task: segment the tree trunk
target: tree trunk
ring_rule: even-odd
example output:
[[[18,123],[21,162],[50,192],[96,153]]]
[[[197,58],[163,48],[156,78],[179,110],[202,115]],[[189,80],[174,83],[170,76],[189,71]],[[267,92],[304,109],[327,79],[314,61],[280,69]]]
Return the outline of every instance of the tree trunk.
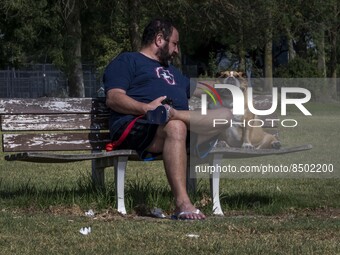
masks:
[[[286,33],[288,44],[288,59],[289,61],[293,60],[296,56],[296,52],[294,48],[294,39],[292,35],[289,27],[286,27]]]
[[[325,33],[323,25],[321,24],[320,28],[318,29],[317,42],[317,46],[318,66],[318,70],[322,76],[322,77],[326,77],[326,66],[325,47]]]
[[[263,91],[268,92],[272,91],[273,85],[273,37],[272,18],[272,14],[270,9],[267,9],[267,16],[268,20],[267,27],[265,30],[265,39],[264,60],[264,75],[265,79]]]
[[[332,95],[335,100],[338,96],[337,91],[337,39],[339,27],[338,19],[339,17],[339,12],[337,4],[338,4],[336,0],[334,3],[334,26],[331,28],[330,33],[330,45],[331,49],[330,50],[330,68],[331,86],[330,90]]]
[[[264,73],[265,75],[264,92],[268,92],[272,90],[273,86],[273,42],[272,33],[271,20],[271,15],[269,15],[269,24],[265,34],[265,41],[264,62],[264,69],[265,67]]]
[[[243,24],[241,19],[238,19],[238,27],[239,41],[238,46],[239,64],[239,71],[243,72],[243,74],[246,70],[246,62],[245,57],[246,53],[244,45],[244,39],[243,28]]]
[[[80,0],[69,0],[67,1],[62,1],[63,6],[64,10],[64,14],[63,14],[66,24],[67,33],[66,46],[64,51],[64,55],[67,68],[66,72],[68,75],[68,79],[69,97],[85,97],[85,93],[83,76],[82,63],[81,57],[82,57],[81,51],[82,39],[81,27],[80,14]]]
[[[272,48],[273,46],[271,38],[272,37],[268,38],[265,46],[265,54],[264,58],[265,66],[265,78],[264,91],[267,92],[271,91],[273,86],[273,77],[272,58],[273,58],[272,53]]]
[[[138,23],[139,15],[139,1],[137,0],[128,0],[128,4],[129,22],[129,34],[131,47],[132,51],[138,51],[140,48],[141,44],[141,40],[139,32],[139,27]]]
[[[332,94],[334,99],[337,99],[337,31],[331,31],[331,48],[330,65],[330,69],[331,85],[330,89],[331,93]]]

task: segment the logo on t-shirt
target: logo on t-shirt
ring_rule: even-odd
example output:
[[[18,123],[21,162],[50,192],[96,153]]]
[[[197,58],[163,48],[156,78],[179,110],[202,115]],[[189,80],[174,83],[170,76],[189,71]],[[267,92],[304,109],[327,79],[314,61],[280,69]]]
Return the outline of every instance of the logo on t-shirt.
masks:
[[[175,82],[174,75],[170,73],[170,71],[163,68],[164,67],[159,67],[157,68],[156,69],[157,77],[160,78],[164,79],[169,85],[175,85]]]

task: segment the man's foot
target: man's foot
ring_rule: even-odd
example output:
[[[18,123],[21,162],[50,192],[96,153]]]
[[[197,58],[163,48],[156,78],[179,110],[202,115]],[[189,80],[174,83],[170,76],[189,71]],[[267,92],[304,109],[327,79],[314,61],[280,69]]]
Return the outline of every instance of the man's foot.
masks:
[[[169,121],[170,117],[170,106],[167,107],[163,105],[161,105],[156,108],[156,109],[148,111],[146,114],[146,119],[147,119],[149,123],[154,124],[162,125],[167,123]]]
[[[171,216],[171,219],[180,220],[203,220],[207,217],[198,209],[194,210],[196,211],[183,211],[175,214]]]
[[[196,208],[189,202],[185,203],[179,203],[176,207],[174,214],[171,219],[188,220],[202,220],[206,218],[206,217],[200,210]]]

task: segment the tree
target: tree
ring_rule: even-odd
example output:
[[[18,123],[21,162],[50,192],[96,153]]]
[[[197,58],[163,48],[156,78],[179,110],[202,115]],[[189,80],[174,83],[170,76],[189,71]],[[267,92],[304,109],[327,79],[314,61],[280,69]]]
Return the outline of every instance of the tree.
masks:
[[[329,31],[330,45],[331,50],[330,51],[330,77],[332,78],[331,87],[331,94],[335,100],[336,98],[337,100],[337,79],[338,65],[337,61],[338,55],[338,48],[339,46],[337,45],[340,27],[340,14],[339,5],[338,1],[333,0],[335,1],[331,1],[330,10],[331,8],[331,22]]]
[[[82,0],[59,0],[60,9],[60,13],[65,23],[66,31],[66,35],[64,47],[64,59],[66,67],[65,70],[67,74],[68,78],[69,96],[74,97],[84,97],[85,95],[84,81],[83,78],[82,61],[81,56],[82,58],[82,30],[80,16],[80,12],[82,8]]]
[[[291,0],[279,1],[261,0],[179,0],[175,1],[157,0],[153,1],[141,0],[97,0],[93,1],[83,0],[41,0],[37,1],[25,0],[0,0],[0,67],[19,67],[25,63],[54,63],[68,75],[70,96],[84,96],[82,64],[94,64],[98,70],[102,71],[110,60],[122,51],[134,51],[139,49],[142,29],[152,17],[166,17],[172,19],[180,30],[181,51],[182,55],[196,55],[196,60],[208,64],[209,55],[216,58],[217,49],[228,51],[238,56],[240,70],[245,70],[246,55],[263,59],[265,64],[260,63],[264,73],[259,72],[257,76],[266,76],[269,82],[264,88],[269,91],[272,85],[271,79],[276,70],[273,66],[273,46],[278,44],[283,36],[287,37],[288,45],[289,61],[299,59],[291,64],[303,68],[302,62],[308,66],[308,72],[295,71],[295,75],[310,74],[318,67],[323,76],[337,77],[339,53],[338,37],[339,33],[339,11],[338,0],[313,0],[306,6],[302,0],[295,1]],[[287,69],[286,75],[290,73],[289,66],[281,66],[280,70]],[[336,95],[336,87],[334,83],[330,94]]]
[[[316,44],[317,54],[316,52],[317,66],[322,78],[331,77],[331,84],[325,81],[323,87],[319,89],[322,92],[318,96],[320,100],[329,101],[332,97],[336,98],[337,92],[336,82],[337,72],[337,38],[340,26],[339,19],[338,1],[334,0],[323,1],[319,0],[312,0],[308,9],[304,12],[308,30],[311,36],[310,41]]]
[[[141,41],[140,33],[139,28],[139,19],[140,9],[139,0],[128,0],[128,5],[129,25],[129,34],[131,45],[131,50],[136,51],[140,49]]]
[[[0,47],[1,53],[0,66],[4,68],[7,66],[16,68],[27,63],[42,62],[44,63],[53,61],[60,56],[60,52],[59,48],[62,37],[59,31],[61,27],[59,17],[56,13],[54,6],[51,6],[49,1],[45,0],[37,1],[21,0],[23,1],[3,0],[0,6]]]

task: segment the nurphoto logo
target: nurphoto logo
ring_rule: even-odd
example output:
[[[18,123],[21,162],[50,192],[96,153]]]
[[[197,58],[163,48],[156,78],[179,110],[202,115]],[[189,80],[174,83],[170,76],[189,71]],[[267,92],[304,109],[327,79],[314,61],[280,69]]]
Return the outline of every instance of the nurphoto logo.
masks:
[[[201,96],[201,115],[207,115],[208,104],[207,95],[208,95],[216,106],[218,101],[221,106],[223,103],[219,94],[216,89],[226,89],[231,93],[233,105],[232,110],[233,115],[245,115],[245,98],[246,96],[248,110],[255,115],[260,116],[268,116],[276,111],[278,104],[278,88],[272,88],[272,98],[271,107],[268,109],[255,109],[253,98],[253,87],[248,87],[245,95],[240,87],[229,84],[216,84],[213,86],[200,82],[203,85],[208,89],[203,88],[204,93]],[[280,92],[281,96],[280,100],[281,104],[281,116],[287,116],[287,105],[294,105],[306,116],[310,116],[312,115],[303,104],[309,102],[311,98],[311,93],[308,89],[296,87],[282,87]],[[247,125],[253,127],[260,127],[264,125],[264,121],[260,119],[249,119],[246,124],[244,119],[243,122],[236,122],[232,120],[229,121],[225,119],[214,119],[213,124],[213,128],[217,125],[235,124],[240,125]],[[270,119],[264,119],[273,126],[278,122],[284,127],[295,127],[299,123],[294,119]],[[292,94],[290,93],[299,94],[299,97],[292,98],[288,98],[288,94]]]

